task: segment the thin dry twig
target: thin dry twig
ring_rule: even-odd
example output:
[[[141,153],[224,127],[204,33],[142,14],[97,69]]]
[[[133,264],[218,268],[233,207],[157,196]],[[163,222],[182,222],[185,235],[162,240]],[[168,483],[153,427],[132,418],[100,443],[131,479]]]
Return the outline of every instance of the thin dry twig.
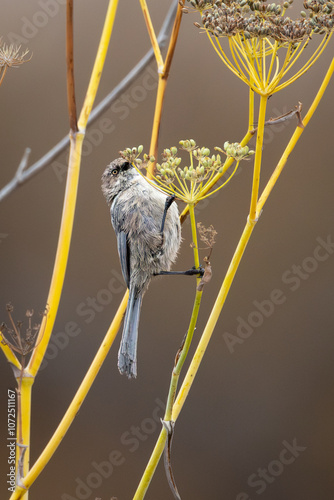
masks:
[[[2,44],[0,39],[0,85],[1,85],[7,72],[8,68],[13,67],[18,67],[26,62],[30,61],[31,57],[25,60],[25,56],[29,53],[28,49],[21,53],[20,54],[21,46],[17,46],[12,44],[10,45]]]
[[[22,320],[15,323],[12,313],[14,309],[11,303],[6,304],[7,315],[9,316],[10,326],[8,326],[4,323],[0,323],[0,338],[2,343],[7,345],[14,351],[20,354],[22,359],[21,361],[22,369],[24,369],[25,365],[24,358],[37,347],[35,341],[40,329],[41,324],[32,324],[32,319],[34,312],[33,310],[26,310],[26,316],[28,319],[28,325],[24,333],[22,330],[23,324]],[[48,311],[48,306],[41,314],[42,316],[46,315]]]
[[[74,133],[78,131],[77,120],[76,102],[75,95],[74,70],[73,41],[73,0],[67,0],[66,17],[66,54],[67,76],[67,95],[69,115],[70,126],[70,130]]]
[[[301,101],[297,103],[299,104],[295,106],[295,109],[293,109],[286,113],[275,118],[271,118],[264,123],[265,126],[270,125],[275,125],[283,122],[290,119],[295,115],[296,115],[298,121],[297,126],[303,129],[305,127],[304,126],[301,115],[302,105]],[[253,134],[257,131],[257,127],[250,131]]]
[[[197,222],[197,227],[200,239],[206,245],[206,249],[209,249],[209,254],[203,259],[205,267],[204,268],[204,273],[202,277],[200,282],[197,287],[197,291],[203,291],[204,286],[209,283],[212,277],[212,269],[210,259],[212,253],[213,247],[216,242],[216,238],[217,232],[212,225],[205,227],[201,222]]]

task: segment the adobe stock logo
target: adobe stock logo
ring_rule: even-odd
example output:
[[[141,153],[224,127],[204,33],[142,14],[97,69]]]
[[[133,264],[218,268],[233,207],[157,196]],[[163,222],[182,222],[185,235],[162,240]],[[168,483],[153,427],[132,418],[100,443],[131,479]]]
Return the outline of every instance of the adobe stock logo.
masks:
[[[291,444],[285,440],[282,442],[283,448],[276,459],[273,460],[264,468],[259,467],[255,473],[253,473],[248,477],[247,484],[250,488],[254,488],[257,495],[262,494],[267,488],[270,485],[282,474],[287,466],[294,463],[296,459],[300,456],[300,454],[306,450],[306,446],[301,446],[297,444],[297,440],[295,437]],[[252,497],[246,492],[241,492],[236,496],[236,500],[251,500]]]
[[[37,36],[40,30],[46,27],[49,22],[49,20],[57,16],[60,10],[60,6],[66,5],[66,0],[40,0],[38,3],[40,9],[36,10],[33,15],[28,19],[25,15],[21,19],[21,27],[19,33],[13,32],[8,32],[6,36],[10,44],[14,44],[18,45],[25,44]]]
[[[159,398],[155,398],[155,406],[152,411],[150,416],[142,419],[139,425],[133,425],[119,436],[117,443],[117,449],[112,449],[104,459],[98,462],[92,460],[89,473],[76,478],[73,488],[75,489],[74,496],[68,493],[63,493],[60,500],[80,500],[97,499],[97,491],[105,480],[110,482],[110,477],[118,471],[119,467],[123,465],[132,453],[136,452],[140,448],[141,443],[145,441],[161,427],[161,418],[165,410],[165,404]],[[110,436],[110,442],[112,442],[112,433]]]
[[[323,263],[327,261],[334,252],[334,243],[330,234],[326,239],[319,237],[315,238],[317,243],[311,255],[305,257],[299,265],[294,264],[282,274],[281,280],[286,289],[278,288],[273,289],[265,299],[261,300],[253,300],[254,309],[248,314],[246,319],[240,316],[236,318],[237,325],[236,325],[235,333],[223,332],[223,338],[230,353],[234,353],[237,345],[243,344],[253,333],[258,328],[264,323],[266,319],[273,315],[276,309],[287,301],[289,296],[289,292],[294,292],[300,288],[303,283],[311,277]]]

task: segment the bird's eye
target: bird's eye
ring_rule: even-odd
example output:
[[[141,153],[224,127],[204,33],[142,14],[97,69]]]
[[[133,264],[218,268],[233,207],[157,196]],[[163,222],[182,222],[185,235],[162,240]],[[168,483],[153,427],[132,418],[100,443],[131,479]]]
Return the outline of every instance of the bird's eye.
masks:
[[[112,175],[114,176],[118,175],[119,171],[118,169],[114,168],[111,172]]]

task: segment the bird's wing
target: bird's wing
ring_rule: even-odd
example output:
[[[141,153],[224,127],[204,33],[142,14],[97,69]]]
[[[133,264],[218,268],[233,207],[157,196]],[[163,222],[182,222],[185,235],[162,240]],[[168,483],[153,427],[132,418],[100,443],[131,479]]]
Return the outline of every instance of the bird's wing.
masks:
[[[120,261],[123,277],[128,288],[129,288],[130,278],[130,250],[127,238],[127,234],[123,231],[119,231],[117,234],[117,244]]]

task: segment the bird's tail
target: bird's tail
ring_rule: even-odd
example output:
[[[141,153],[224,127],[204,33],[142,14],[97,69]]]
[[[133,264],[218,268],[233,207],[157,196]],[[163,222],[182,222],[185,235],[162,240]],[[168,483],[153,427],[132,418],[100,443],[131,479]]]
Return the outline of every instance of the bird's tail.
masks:
[[[125,317],[121,343],[118,355],[118,366],[119,370],[122,374],[126,374],[130,378],[136,378],[137,374],[137,348],[138,330],[142,296],[141,292],[135,287],[130,285],[130,289],[128,303]]]

